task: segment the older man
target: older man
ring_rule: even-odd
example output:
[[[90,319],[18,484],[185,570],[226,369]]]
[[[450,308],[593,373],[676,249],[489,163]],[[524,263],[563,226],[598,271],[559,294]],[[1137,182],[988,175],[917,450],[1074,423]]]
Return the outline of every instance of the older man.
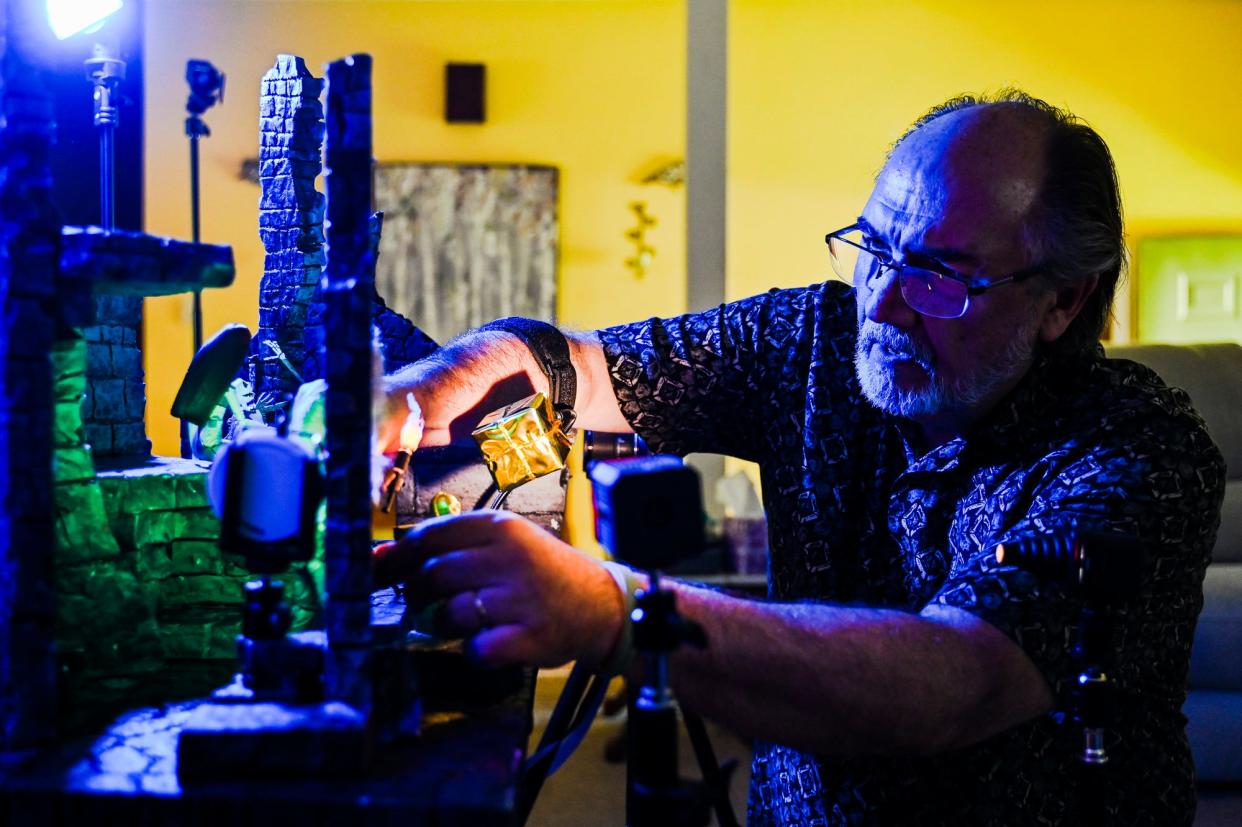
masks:
[[[1189,824],[1194,810],[1193,770],[1180,716],[1191,640],[1223,491],[1223,461],[1184,396],[1135,364],[1105,360],[1097,343],[1124,258],[1120,208],[1111,158],[1101,138],[1069,114],[1015,91],[990,100],[955,99],[926,115],[894,147],[859,218],[829,236],[832,257],[853,281],[771,292],[702,313],[569,336],[579,383],[579,425],[640,434],[659,452],[721,452],[759,462],[771,535],[770,603],[750,601],[675,584],[682,611],[705,627],[711,646],[674,656],[672,681],[682,704],[756,739],[748,822],[761,825],[1077,823],[1082,798],[1074,765],[1077,742],[1052,712],[1057,687],[1077,673],[1068,651],[1081,605],[1076,595],[994,560],[998,540],[1077,526],[1136,534],[1153,548],[1141,592],[1118,609],[1118,713],[1109,768],[1092,792],[1116,824]],[[486,662],[605,663],[621,638],[623,597],[605,568],[532,525],[511,515],[473,514],[430,523],[378,561],[380,578],[415,577],[446,602],[444,618]],[[519,339],[501,331],[470,334],[394,379],[394,400],[413,389],[427,415],[427,441],[443,443],[504,397],[499,389],[515,381],[546,387],[539,365]]]

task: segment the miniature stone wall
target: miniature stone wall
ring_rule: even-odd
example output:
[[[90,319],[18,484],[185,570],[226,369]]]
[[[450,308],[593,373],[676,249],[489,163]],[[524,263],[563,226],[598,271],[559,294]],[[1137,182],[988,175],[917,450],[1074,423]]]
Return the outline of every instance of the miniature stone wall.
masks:
[[[171,696],[180,671],[166,668],[184,653],[233,659],[227,624],[237,628],[239,576],[221,569],[218,552],[177,568],[188,548],[171,540],[208,539],[218,532],[202,497],[203,466],[186,470],[198,483],[157,482],[130,467],[96,475],[98,457],[124,454],[127,465],[142,464],[150,450],[143,426],[145,404],[138,331],[141,296],[228,284],[234,275],[228,248],[183,244],[133,233],[107,233],[62,227],[52,207],[49,150],[54,130],[51,101],[34,60],[21,50],[43,44],[47,25],[36,3],[6,0],[0,6],[2,65],[0,69],[0,519],[0,752],[43,744],[93,712]],[[179,611],[213,612],[220,632],[197,649],[180,643]],[[125,295],[94,295],[99,287],[121,291]],[[196,695],[213,686],[200,680]],[[172,493],[161,498],[145,488]],[[205,573],[192,580],[186,569]]]
[[[240,630],[241,585],[252,577],[238,562],[218,549],[219,524],[206,499],[207,464],[189,459],[153,457],[141,464],[106,462],[96,472],[85,443],[79,405],[85,383],[86,347],[82,341],[55,348],[56,381],[55,454],[57,477],[57,516],[58,656],[67,704],[60,713],[69,729],[94,724],[133,704],[202,696],[227,681],[236,665],[236,636]],[[296,631],[319,623],[320,600],[307,566],[297,566],[283,577]]]
[[[260,234],[266,253],[260,292],[259,329],[256,339],[256,388],[259,393],[293,394],[302,382],[319,376],[306,342],[307,314],[317,293],[325,261],[323,224],[324,196],[315,189],[315,179],[322,169],[321,148],[324,130],[321,96],[324,81],[311,75],[301,58],[280,54],[276,64],[261,81],[260,114]]]
[[[69,730],[126,706],[205,694],[234,666],[244,570],[217,550],[219,527],[206,502],[206,465],[178,459],[151,458],[143,424],[145,401],[138,328],[141,297],[229,284],[233,276],[231,250],[130,234],[61,228],[51,204],[48,150],[53,131],[50,102],[32,62],[23,56],[13,21],[29,27],[30,2],[0,1],[0,187],[0,751],[44,744],[55,736],[58,709]],[[307,379],[326,372],[320,347],[320,277],[323,264],[323,196],[314,191],[323,126],[318,97],[322,87],[296,58],[282,58],[272,78],[268,128],[263,230],[270,270],[264,275],[262,328]],[[343,81],[349,102],[338,111],[366,113],[366,142],[341,169],[340,183],[349,185],[350,236],[338,242],[344,261],[336,282],[364,286],[349,297],[350,364],[334,370],[358,383],[357,405],[364,405],[369,350],[371,321],[382,331],[389,371],[431,351],[435,344],[375,297],[373,284],[374,222],[368,234],[369,62],[365,85]],[[336,549],[354,565],[332,582],[337,640],[345,645],[333,679],[337,698],[362,697],[349,682],[366,657],[369,613],[369,570],[369,506],[364,507],[369,435],[364,415],[336,432],[348,442],[350,510],[336,526]],[[322,612],[313,562],[284,576],[295,631],[319,622]],[[275,349],[259,350],[259,375],[281,391],[297,385]],[[364,133],[357,124],[339,133],[345,142]]]
[[[232,659],[236,656],[235,640],[239,627],[242,584],[251,577],[238,560],[222,553],[218,547],[219,524],[206,499],[206,464],[192,460],[156,457],[143,466],[112,470],[103,467],[98,476],[110,525],[125,559],[153,606],[161,655],[167,660]],[[318,613],[318,600],[304,566],[283,577],[296,628],[309,626]]]
[[[435,341],[405,317],[387,307],[384,298],[375,293],[372,302],[372,324],[377,334],[382,353],[384,373],[390,374],[407,365],[432,353],[437,347]],[[374,233],[372,239],[373,260],[378,251],[378,238],[379,228],[382,224],[382,214],[376,214],[373,218]],[[370,281],[370,289],[375,292],[373,272]]]
[[[226,681],[234,667],[242,585],[248,572],[218,550],[219,523],[207,504],[205,463],[175,458],[152,458],[142,463],[106,463],[98,471],[85,438],[82,405],[89,354],[86,341],[77,336],[58,341],[51,351],[54,373],[53,460],[56,484],[57,657],[64,699],[60,723],[69,730],[91,725],[134,703],[200,696]],[[285,577],[296,628],[306,628],[317,616],[319,601],[304,567]]]
[[[259,328],[252,355],[252,379],[259,394],[293,394],[300,383],[324,377],[320,353],[323,346],[323,306],[319,292],[324,266],[324,196],[315,189],[315,179],[322,169],[321,157],[324,134],[323,80],[312,76],[301,58],[282,54],[261,82],[260,113],[260,234],[266,253],[260,288]],[[385,371],[390,372],[432,352],[437,345],[408,320],[388,309],[375,291],[371,280],[372,322],[378,330],[383,351]],[[369,193],[369,170],[363,179]]]
[[[85,671],[155,668],[160,658],[151,601],[138,584],[131,566],[126,565],[105,510],[104,495],[96,475],[94,462],[85,440],[81,409],[86,380],[87,346],[80,336],[57,341],[52,353],[55,381],[53,464],[56,486],[56,576],[60,606],[58,617],[58,650],[66,661]]]
[[[144,457],[151,453],[151,444],[145,433],[145,386],[140,339],[142,300],[140,296],[100,295],[95,297],[97,323],[83,330],[86,342],[86,395],[82,406],[87,440],[95,457],[133,456]]]
[[[242,574],[223,560],[214,543],[220,529],[205,499],[206,465],[177,459],[150,458],[142,422],[144,397],[138,339],[127,310],[131,299],[230,284],[234,269],[229,248],[189,243],[129,232],[67,227],[60,230],[59,292],[84,307],[62,318],[49,369],[55,392],[51,462],[55,476],[55,578],[58,602],[56,647],[61,691],[60,723],[69,730],[95,723],[132,704],[202,694],[227,679],[232,663]],[[106,316],[89,325],[92,310],[102,310]]]

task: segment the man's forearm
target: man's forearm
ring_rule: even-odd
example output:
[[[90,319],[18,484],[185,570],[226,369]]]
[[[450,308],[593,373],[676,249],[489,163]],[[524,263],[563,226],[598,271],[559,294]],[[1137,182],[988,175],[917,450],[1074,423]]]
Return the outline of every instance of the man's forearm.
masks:
[[[514,335],[498,331],[471,331],[453,340],[432,355],[386,377],[387,412],[380,442],[386,450],[393,449],[407,410],[406,394],[412,392],[421,406],[425,422],[423,446],[443,445],[467,437],[485,414],[536,391],[548,392],[548,382],[537,361],[523,342]],[[579,427],[623,431],[629,430],[612,393],[606,362],[597,337],[591,333],[566,333],[578,381],[577,411]]]
[[[679,699],[689,709],[719,721],[744,734],[822,754],[929,754],[974,743],[1047,710],[1053,700],[1045,681],[1023,652],[997,629],[958,609],[944,609],[919,615],[897,611],[810,604],[759,603],[676,584],[679,611],[704,626],[709,642],[706,651],[681,650],[672,660],[672,682]]]

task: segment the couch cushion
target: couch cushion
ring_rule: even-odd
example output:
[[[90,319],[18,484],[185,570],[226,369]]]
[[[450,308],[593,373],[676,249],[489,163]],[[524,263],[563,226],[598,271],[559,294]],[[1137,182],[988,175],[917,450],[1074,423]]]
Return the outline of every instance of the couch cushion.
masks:
[[[1213,553],[1212,562],[1225,562],[1242,563],[1242,480],[1227,480],[1224,500],[1222,506],[1221,523]]]
[[[1242,346],[1235,343],[1215,343],[1194,345],[1139,345],[1107,348],[1109,357],[1130,359],[1150,367],[1168,384],[1185,390],[1207,425],[1209,431],[1225,456],[1229,479],[1242,479],[1242,409]]]
[[[1242,563],[1216,563],[1208,567],[1204,583],[1204,607],[1199,619],[1192,650],[1190,670],[1190,684],[1191,688],[1242,691]]]
[[[1242,778],[1242,693],[1230,692],[1191,691],[1182,710],[1188,719],[1187,730],[1199,780],[1211,782],[1236,781]]]
[[[1222,452],[1227,466],[1226,477],[1227,481],[1221,524],[1213,554],[1213,562],[1231,561],[1242,563],[1242,414],[1242,347],[1234,342],[1192,345],[1138,345],[1107,348],[1107,354],[1113,358],[1129,359],[1151,367],[1167,384],[1184,389],[1207,425],[1210,434]]]

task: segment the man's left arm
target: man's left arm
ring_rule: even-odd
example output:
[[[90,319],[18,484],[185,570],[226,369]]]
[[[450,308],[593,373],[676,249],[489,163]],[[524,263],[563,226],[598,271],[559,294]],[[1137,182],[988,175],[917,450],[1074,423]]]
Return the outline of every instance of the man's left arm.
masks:
[[[705,627],[709,643],[705,651],[680,651],[672,657],[672,685],[686,707],[727,724],[744,734],[820,754],[929,754],[969,745],[1050,710],[1053,700],[1051,686],[1071,673],[1067,634],[1082,604],[1063,588],[996,561],[993,543],[1015,532],[1047,533],[1079,525],[1131,534],[1151,545],[1141,592],[1117,610],[1120,637],[1115,674],[1120,691],[1175,715],[1184,689],[1190,639],[1201,600],[1200,585],[1216,528],[1223,489],[1223,462],[1202,428],[1183,425],[1134,433],[1111,428],[1108,446],[1060,451],[1038,477],[1027,475],[1030,496],[1005,498],[1005,503],[1024,503],[1019,513],[993,502],[986,515],[995,520],[919,613],[810,603],[761,603],[671,582],[681,613]],[[378,556],[377,583],[413,578],[417,591],[444,599],[446,631],[469,639],[469,650],[486,663],[520,662],[551,666],[576,658],[590,666],[604,664],[618,644],[625,619],[621,594],[604,566],[519,517],[478,512],[421,524],[406,540]]]
[[[704,627],[710,645],[703,651],[682,650],[671,658],[673,687],[683,705],[745,734],[822,754],[927,754],[970,744],[1048,710],[1052,696],[1040,673],[1016,644],[989,624],[958,608],[933,606],[920,613],[807,603],[763,603],[665,580],[676,593],[679,612]],[[482,662],[557,665],[574,658],[594,666],[606,661],[620,639],[625,616],[620,593],[604,566],[521,518],[491,511],[424,522],[401,544],[387,548],[377,557],[376,576],[379,584],[413,577],[414,599],[444,599],[440,620],[444,633],[468,638],[468,650]],[[485,605],[486,617],[478,611],[476,599]]]
[[[760,603],[675,584],[679,610],[705,627],[710,646],[704,651],[684,650],[673,658],[672,680],[679,700],[689,708],[725,724],[742,734],[820,754],[931,754],[970,745],[1049,710],[1054,695],[1034,664],[1014,642],[988,623],[958,608],[930,605],[920,613],[808,603]]]

